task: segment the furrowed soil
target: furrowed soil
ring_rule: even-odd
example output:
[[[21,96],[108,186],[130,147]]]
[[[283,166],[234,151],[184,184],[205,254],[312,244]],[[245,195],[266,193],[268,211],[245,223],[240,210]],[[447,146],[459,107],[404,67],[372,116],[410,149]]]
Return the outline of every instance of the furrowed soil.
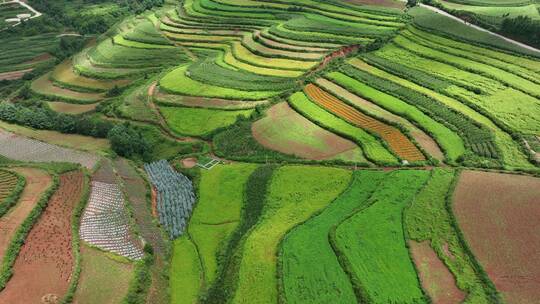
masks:
[[[41,196],[52,184],[52,178],[44,171],[32,168],[15,168],[11,170],[23,175],[26,179],[26,185],[17,204],[5,215],[0,220],[0,260],[2,260],[12,238],[18,228],[27,217],[39,200]]]
[[[81,170],[61,175],[58,189],[52,197],[39,220],[31,230],[18,256],[13,268],[13,276],[4,289],[0,294],[0,303],[42,303],[45,297],[56,297],[61,298],[67,292],[72,274],[74,258],[72,251],[71,218],[74,207],[80,200],[82,193],[84,179]]]
[[[465,171],[461,175],[454,196],[453,210],[466,239],[474,254],[498,290],[508,303],[538,303],[540,296],[540,241],[537,234],[540,230],[540,179],[534,177],[487,172]]]
[[[267,148],[287,154],[296,155],[305,159],[320,160],[333,158],[339,154],[357,148],[355,144],[332,133],[321,128],[294,111],[287,103],[280,103],[269,109],[266,117],[256,122],[252,126],[252,134],[257,141]]]
[[[95,110],[98,103],[92,104],[85,104],[87,105],[61,102],[48,102],[49,107],[54,111],[60,113],[77,115]]]
[[[421,242],[410,241],[409,245],[416,268],[418,271],[420,280],[424,289],[430,297],[434,303],[441,304],[453,304],[462,303],[466,296],[466,294],[457,288],[454,278],[448,269],[440,259],[427,241]]]

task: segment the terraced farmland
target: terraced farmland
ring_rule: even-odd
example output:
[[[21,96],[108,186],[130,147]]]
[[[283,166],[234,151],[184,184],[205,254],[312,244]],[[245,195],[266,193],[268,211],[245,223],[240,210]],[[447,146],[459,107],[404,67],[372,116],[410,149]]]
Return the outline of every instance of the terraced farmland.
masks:
[[[164,0],[99,1],[31,0],[41,16],[4,31],[0,20],[0,195],[0,303],[200,304],[375,303],[465,303],[478,304],[533,303],[538,299],[538,279],[537,187],[540,171],[540,50],[517,43],[514,39],[536,40],[537,4],[521,0],[442,0],[420,3],[379,0]],[[470,25],[478,23],[500,33],[519,22],[522,30],[505,38]],[[25,3],[0,5],[0,17],[17,12]],[[462,22],[429,5],[449,8]]]

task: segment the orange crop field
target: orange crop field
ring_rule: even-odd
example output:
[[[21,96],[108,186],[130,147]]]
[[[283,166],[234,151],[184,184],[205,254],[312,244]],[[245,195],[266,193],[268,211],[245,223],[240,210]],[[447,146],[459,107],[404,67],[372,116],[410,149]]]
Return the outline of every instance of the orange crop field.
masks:
[[[424,156],[416,146],[400,131],[394,127],[386,124],[355,109],[317,86],[313,84],[308,84],[305,89],[306,94],[316,103],[329,111],[351,123],[376,134],[386,141],[392,150],[401,158],[412,162],[425,160]]]

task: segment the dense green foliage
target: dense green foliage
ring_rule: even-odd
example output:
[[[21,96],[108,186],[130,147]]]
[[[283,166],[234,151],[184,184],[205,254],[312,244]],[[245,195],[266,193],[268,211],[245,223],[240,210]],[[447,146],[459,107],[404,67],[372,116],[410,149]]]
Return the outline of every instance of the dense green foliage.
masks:
[[[239,262],[239,258],[243,236],[248,233],[250,229],[256,225],[260,218],[264,207],[265,201],[272,175],[277,167],[273,165],[259,166],[249,177],[245,187],[245,191],[244,204],[242,208],[242,215],[239,224],[234,232],[231,236],[227,246],[220,255],[219,262],[219,272],[215,282],[208,291],[202,298],[202,303],[207,303],[220,304],[232,297],[234,289],[234,284],[237,279]]]
[[[17,203],[24,188],[26,184],[26,179],[21,175],[15,172],[9,171],[0,170],[0,183],[4,183],[9,182],[11,185],[13,179],[17,182],[6,188],[3,184],[1,196],[3,198],[0,202],[0,218],[4,215]]]
[[[357,295],[362,302],[373,303],[389,303],[393,302],[424,303],[425,299],[405,242],[402,220],[403,211],[428,179],[429,173],[425,171],[419,171],[405,170],[391,173],[383,182],[365,204],[365,208],[340,223],[331,235],[331,241],[338,254],[341,265],[346,269],[349,274]]]
[[[345,271],[341,267],[328,239],[329,234],[333,226],[341,222],[359,210],[384,178],[386,173],[375,171],[358,171],[353,174],[353,179],[348,189],[322,212],[305,223],[297,227],[287,234],[282,243],[279,258],[279,268],[281,296],[284,303],[358,303],[354,292],[353,287]]]
[[[277,259],[276,255],[282,236],[295,226],[305,221],[324,208],[342,192],[346,189],[350,181],[352,173],[346,170],[328,167],[308,166],[285,166],[279,168],[273,175],[263,213],[259,222],[246,237],[238,272],[238,281],[236,290],[232,299],[232,303],[276,303],[278,298],[277,285]]]
[[[341,70],[343,73],[357,80],[412,104],[449,128],[458,132],[466,141],[471,150],[479,155],[484,156],[498,158],[497,148],[493,142],[493,136],[490,131],[475,123],[463,114],[443,105],[434,99],[396,83],[355,68],[351,66],[344,66]],[[399,69],[397,73],[404,73],[405,69]],[[413,72],[402,75],[404,76],[411,76]],[[392,72],[397,69],[394,63]],[[420,82],[423,84],[429,85],[429,82]],[[414,81],[417,76],[412,76]]]

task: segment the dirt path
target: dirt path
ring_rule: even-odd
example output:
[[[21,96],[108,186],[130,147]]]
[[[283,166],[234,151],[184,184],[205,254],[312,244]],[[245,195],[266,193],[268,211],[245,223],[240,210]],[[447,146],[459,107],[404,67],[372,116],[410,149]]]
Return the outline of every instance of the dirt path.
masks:
[[[59,188],[51,198],[46,208],[36,224],[32,228],[19,254],[13,267],[13,276],[4,289],[0,294],[0,303],[46,303],[44,299],[61,299],[69,288],[73,267],[74,260],[72,249],[71,219],[74,208],[81,198],[84,178],[81,171],[74,171],[60,176]]]
[[[28,69],[21,70],[1,73],[0,74],[0,81],[3,80],[14,80],[22,78],[24,75],[25,74],[32,71],[34,69],[32,68]]]
[[[0,220],[0,260],[2,260],[12,238],[18,228],[27,217],[39,200],[44,191],[46,191],[52,184],[52,179],[50,175],[40,169],[28,168],[16,168],[11,170],[23,175],[26,179],[26,186],[21,195],[19,202],[4,216]]]
[[[445,16],[455,20],[467,26],[483,32],[485,32],[491,35],[502,39],[508,42],[523,48],[540,54],[540,50],[528,45],[514,40],[506,37],[502,35],[495,33],[476,25],[467,22],[438,8],[424,4],[419,4],[420,6],[430,10],[434,12]]]

